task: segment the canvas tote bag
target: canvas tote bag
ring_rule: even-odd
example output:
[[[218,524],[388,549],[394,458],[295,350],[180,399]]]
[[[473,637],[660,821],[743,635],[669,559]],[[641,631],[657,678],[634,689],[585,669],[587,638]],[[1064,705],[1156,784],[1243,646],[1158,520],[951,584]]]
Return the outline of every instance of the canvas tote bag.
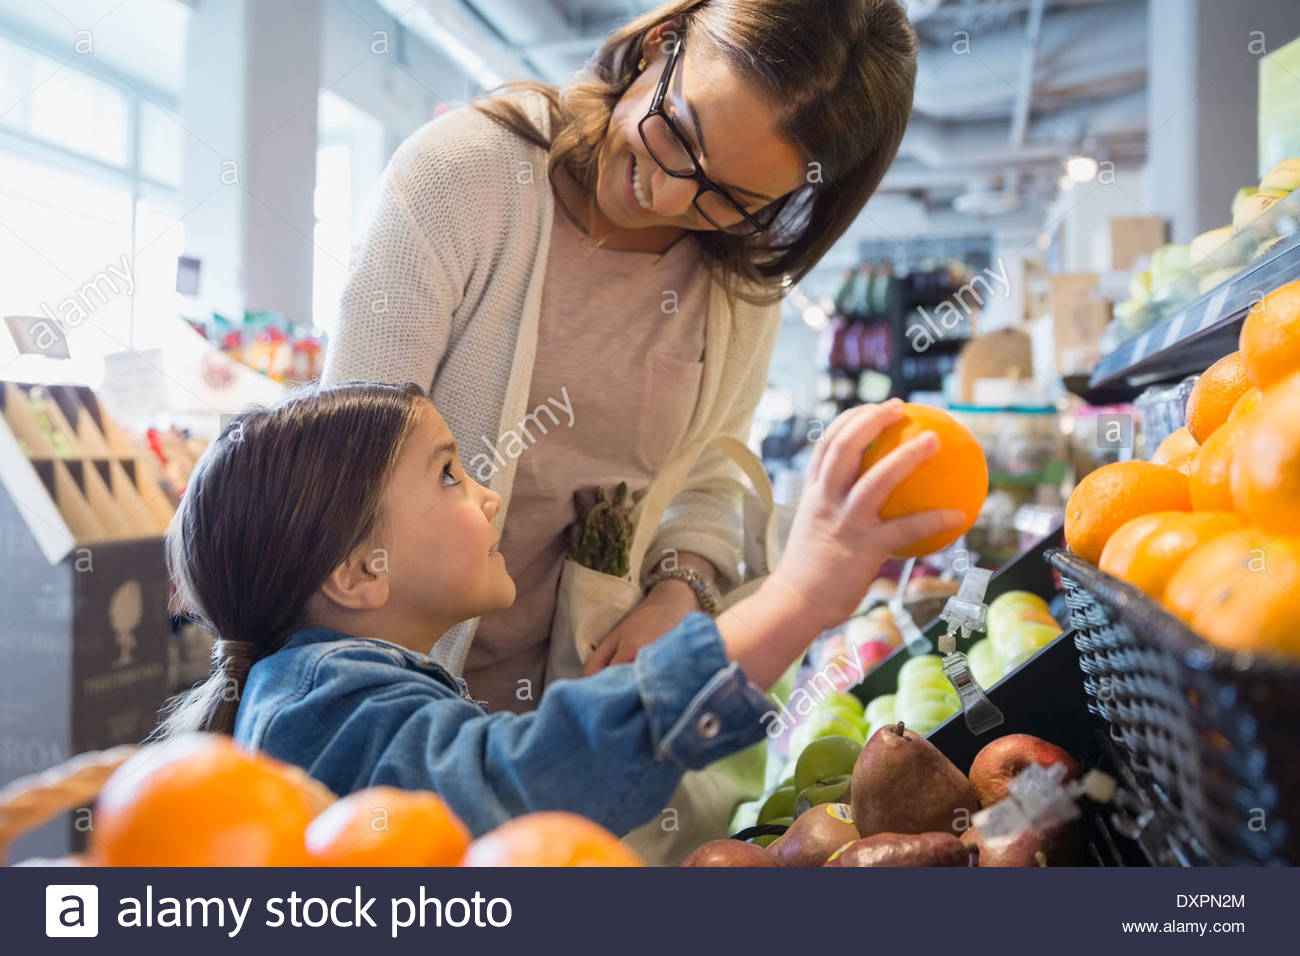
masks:
[[[552,627],[546,681],[580,676],[582,667],[600,641],[644,598],[639,584],[649,549],[665,510],[682,489],[699,456],[709,447],[735,462],[750,480],[759,513],[765,516],[760,541],[746,543],[746,555],[763,554],[765,567],[747,568],[745,582],[722,597],[726,608],[755,590],[780,559],[780,522],[770,482],[758,457],[740,440],[725,434],[686,445],[660,472],[633,513],[634,531],[629,553],[629,574],[625,577],[603,574],[567,558],[562,569]],[[767,747],[764,741],[701,770],[687,772],[663,814],[623,838],[646,862],[673,865],[704,841],[724,837],[735,807],[762,794]]]

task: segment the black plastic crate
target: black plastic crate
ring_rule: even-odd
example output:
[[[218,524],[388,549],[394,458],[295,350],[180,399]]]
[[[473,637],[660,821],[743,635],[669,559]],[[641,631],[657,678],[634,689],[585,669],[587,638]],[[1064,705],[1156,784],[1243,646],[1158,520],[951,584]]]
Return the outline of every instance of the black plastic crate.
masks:
[[[1205,642],[1143,593],[1066,551],[1052,550],[1045,557],[1061,573],[1090,710],[1106,722],[1149,806],[1137,822],[1147,832],[1142,841],[1156,862],[1189,865],[1283,865],[1300,863],[1300,664],[1224,651]]]

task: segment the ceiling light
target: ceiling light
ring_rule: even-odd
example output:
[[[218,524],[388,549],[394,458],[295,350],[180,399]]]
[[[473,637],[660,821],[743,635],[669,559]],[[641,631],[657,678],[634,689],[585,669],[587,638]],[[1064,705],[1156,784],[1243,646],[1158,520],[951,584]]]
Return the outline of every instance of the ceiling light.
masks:
[[[1098,170],[1098,163],[1094,158],[1084,155],[1075,155],[1068,159],[1066,165],[1066,174],[1073,182],[1080,183],[1089,182],[1096,177]]]

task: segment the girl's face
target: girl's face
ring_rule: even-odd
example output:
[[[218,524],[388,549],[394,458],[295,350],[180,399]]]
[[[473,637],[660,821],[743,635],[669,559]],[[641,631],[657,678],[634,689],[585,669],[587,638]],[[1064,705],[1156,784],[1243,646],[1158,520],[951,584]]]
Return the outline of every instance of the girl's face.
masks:
[[[674,70],[667,91],[664,108],[688,140],[688,144],[707,176],[752,214],[805,183],[805,164],[797,149],[777,133],[775,111],[718,55],[706,34],[699,29],[684,38],[684,52]],[[699,187],[694,180],[671,177],[649,154],[637,128],[647,113],[676,36],[669,25],[650,31],[645,44],[647,65],[616,104],[599,155],[596,201],[601,214],[617,228],[675,228],[706,231],[715,229],[692,205]]]
[[[452,434],[437,411],[426,402],[419,423],[408,439],[384,495],[381,535],[389,583],[389,607],[424,620],[455,623],[511,606],[516,590],[497,545],[499,536],[493,522],[502,498],[465,474]]]

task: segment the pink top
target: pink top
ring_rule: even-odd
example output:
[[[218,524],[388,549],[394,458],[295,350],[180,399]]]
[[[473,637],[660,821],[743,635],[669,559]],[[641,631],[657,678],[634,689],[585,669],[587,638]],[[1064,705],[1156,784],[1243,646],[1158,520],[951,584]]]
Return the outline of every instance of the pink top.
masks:
[[[544,680],[550,628],[559,578],[567,550],[567,529],[575,518],[573,493],[577,488],[627,481],[631,490],[646,488],[685,434],[699,396],[710,275],[689,235],[661,254],[611,251],[597,247],[570,219],[557,201],[540,313],[537,352],[528,404],[532,419],[498,441],[497,454],[517,457],[517,471],[500,547],[519,594],[511,610],[482,616],[463,673],[475,697],[487,700],[494,710],[527,711],[537,706]],[[477,478],[472,457],[486,448],[461,448],[468,472]]]

